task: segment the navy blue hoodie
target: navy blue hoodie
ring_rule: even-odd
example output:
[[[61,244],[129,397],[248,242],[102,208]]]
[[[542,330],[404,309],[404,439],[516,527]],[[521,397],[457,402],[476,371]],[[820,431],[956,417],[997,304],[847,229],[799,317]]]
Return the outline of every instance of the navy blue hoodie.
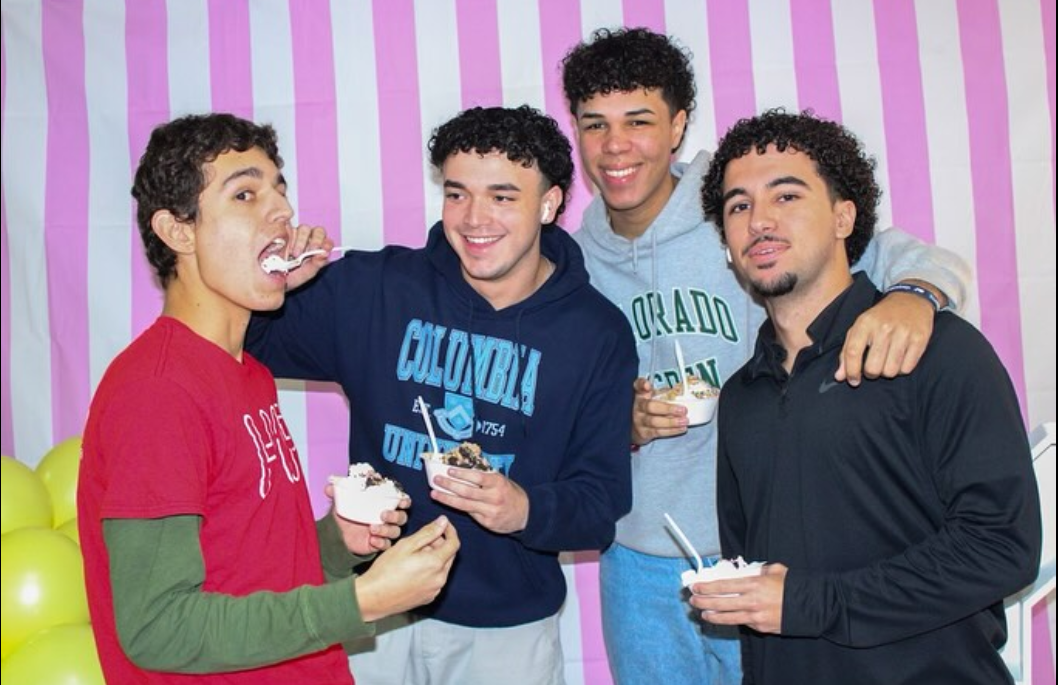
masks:
[[[616,522],[631,506],[629,443],[633,382],[638,364],[630,328],[621,312],[590,285],[579,247],[561,228],[543,228],[540,249],[557,267],[548,280],[526,300],[497,311],[464,280],[458,258],[437,223],[423,249],[389,247],[379,252],[352,252],[324,269],[318,278],[292,294],[279,312],[253,317],[246,348],[280,377],[339,382],[351,402],[350,460],[365,461],[401,483],[414,501],[405,530],[414,531],[443,512],[454,522],[463,543],[445,589],[434,603],[416,612],[470,627],[503,627],[527,623],[555,614],[565,598],[565,582],[556,555],[563,550],[602,549],[612,541]],[[467,439],[480,445],[492,464],[525,489],[531,505],[526,529],[514,535],[492,534],[467,515],[432,502],[420,454],[430,449],[423,419],[414,406],[419,394],[428,403],[442,450]]]

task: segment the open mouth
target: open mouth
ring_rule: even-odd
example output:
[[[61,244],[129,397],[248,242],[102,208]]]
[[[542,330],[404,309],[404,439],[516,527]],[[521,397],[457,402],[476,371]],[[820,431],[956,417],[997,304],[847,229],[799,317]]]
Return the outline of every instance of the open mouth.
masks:
[[[286,246],[286,239],[278,238],[270,242],[266,247],[259,255],[258,260],[262,270],[269,274],[277,272],[287,272],[286,264],[287,262],[283,253]]]

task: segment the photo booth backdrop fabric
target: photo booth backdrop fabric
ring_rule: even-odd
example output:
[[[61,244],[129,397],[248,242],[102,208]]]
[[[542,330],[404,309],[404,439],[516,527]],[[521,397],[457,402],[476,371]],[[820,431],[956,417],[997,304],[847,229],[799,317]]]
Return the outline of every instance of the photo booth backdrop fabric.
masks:
[[[135,228],[130,178],[153,126],[185,113],[226,110],[277,127],[298,220],[326,226],[337,243],[371,249],[387,244],[422,245],[428,225],[440,215],[441,194],[424,155],[431,129],[467,106],[528,103],[550,113],[571,134],[558,63],[568,49],[599,26],[644,26],[676,36],[693,54],[700,96],[681,155],[685,159],[714,143],[736,119],[771,107],[808,108],[849,125],[876,157],[884,189],[879,219],[960,253],[976,269],[975,293],[967,311],[995,346],[1014,380],[1028,427],[1055,417],[1055,5],[1053,0],[841,0],[579,0],[377,0],[4,0],[2,7],[2,414],[2,451],[33,465],[57,442],[80,433],[92,391],[111,358],[155,318],[162,305]],[[281,381],[281,405],[299,447],[318,509],[326,475],[345,469],[347,429],[345,400],[331,385]],[[571,591],[562,622],[570,683],[609,682],[598,622],[597,568],[592,555],[570,555],[565,566]],[[592,191],[580,174],[562,225],[575,231]]]

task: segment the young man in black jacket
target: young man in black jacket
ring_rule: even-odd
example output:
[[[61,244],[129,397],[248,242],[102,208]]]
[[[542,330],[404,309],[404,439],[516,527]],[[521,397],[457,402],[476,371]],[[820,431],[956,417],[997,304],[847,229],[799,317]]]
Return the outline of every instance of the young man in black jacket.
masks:
[[[854,387],[833,380],[844,335],[857,316],[881,297],[866,278],[849,273],[873,233],[878,193],[871,163],[856,139],[841,126],[812,117],[775,111],[739,122],[723,139],[703,184],[703,207],[721,230],[737,274],[764,300],[769,318],[761,328],[754,356],[724,387],[719,411],[718,500],[722,548],[725,556],[770,562],[759,577],[695,584],[691,602],[711,624],[742,625],[745,683],[1011,683],[998,651],[1006,637],[1002,600],[1035,578],[1041,542],[1039,501],[1025,432],[1013,387],[993,349],[975,328],[948,312],[937,313],[933,337],[918,367],[910,375]]]

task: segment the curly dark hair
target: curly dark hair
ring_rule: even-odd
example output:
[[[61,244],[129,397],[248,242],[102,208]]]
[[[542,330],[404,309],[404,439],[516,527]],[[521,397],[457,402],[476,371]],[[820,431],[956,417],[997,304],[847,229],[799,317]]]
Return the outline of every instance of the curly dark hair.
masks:
[[[810,109],[798,114],[791,114],[780,108],[767,111],[756,117],[741,119],[723,137],[704,177],[701,193],[702,207],[706,217],[713,220],[723,241],[723,183],[727,164],[755,150],[762,155],[771,143],[780,151],[792,148],[803,153],[815,162],[817,171],[825,182],[832,201],[851,200],[857,209],[852,233],[845,241],[846,252],[850,266],[858,261],[873,236],[877,219],[876,209],[881,193],[874,176],[875,160],[866,154],[859,139],[842,125],[817,117]]]
[[[131,192],[137,203],[137,221],[148,259],[164,289],[175,275],[176,255],[154,232],[151,225],[152,216],[159,210],[169,210],[178,221],[197,221],[199,210],[199,196],[208,183],[204,166],[228,151],[243,152],[255,147],[263,150],[277,167],[281,169],[283,161],[278,152],[276,131],[269,125],[259,125],[227,113],[184,116],[159,126],[152,131],[147,147],[139,162]]]
[[[431,163],[440,172],[445,162],[452,154],[476,152],[482,154],[495,151],[506,155],[509,160],[528,168],[535,165],[550,184],[558,186],[562,192],[562,200],[552,221],[557,220],[564,210],[574,171],[569,141],[552,118],[526,105],[515,108],[492,107],[488,108],[476,107],[464,111],[435,130],[428,144]]]
[[[647,89],[659,89],[673,116],[683,109],[689,117],[695,107],[696,88],[691,61],[692,55],[669,37],[644,28],[610,30],[603,28],[595,31],[589,40],[578,44],[568,52],[561,62],[564,91],[572,114],[576,117],[579,104],[596,95]]]

